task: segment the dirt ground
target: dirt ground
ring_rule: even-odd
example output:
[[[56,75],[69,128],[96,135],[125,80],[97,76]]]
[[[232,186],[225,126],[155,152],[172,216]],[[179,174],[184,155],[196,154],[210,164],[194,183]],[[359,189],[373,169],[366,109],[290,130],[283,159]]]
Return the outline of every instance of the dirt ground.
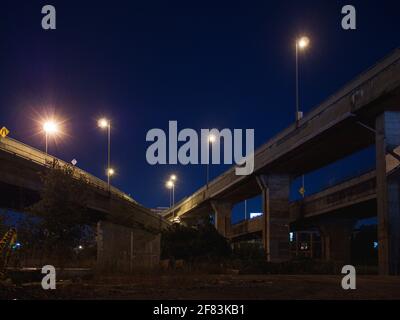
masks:
[[[10,285],[0,288],[0,299],[134,299],[147,300],[158,299],[211,300],[215,299],[232,300],[281,300],[294,299],[298,300],[333,299],[371,299],[375,300],[386,299],[400,299],[400,277],[357,276],[357,290],[343,290],[341,286],[341,276],[303,275],[185,275],[153,276],[119,277],[105,277],[88,281],[72,282],[68,281],[58,282],[56,290],[43,290],[39,283],[34,283],[17,286]]]

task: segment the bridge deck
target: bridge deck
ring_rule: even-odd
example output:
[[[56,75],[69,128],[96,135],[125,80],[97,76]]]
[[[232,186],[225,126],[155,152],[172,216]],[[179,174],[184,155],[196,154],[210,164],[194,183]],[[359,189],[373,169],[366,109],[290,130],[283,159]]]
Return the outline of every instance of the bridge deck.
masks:
[[[129,226],[136,226],[153,231],[159,230],[169,225],[161,216],[144,207],[127,194],[112,186],[108,190],[108,183],[79,168],[75,167],[74,174],[76,178],[84,177],[91,189],[95,191],[89,204],[90,208],[95,211],[106,215],[108,220]],[[61,166],[70,165],[62,160],[45,153],[16,140],[9,138],[0,138],[0,159],[2,164],[0,178],[1,182],[7,186],[27,189],[35,192],[39,192],[41,187],[40,179],[38,175],[38,171],[50,168],[54,160]]]

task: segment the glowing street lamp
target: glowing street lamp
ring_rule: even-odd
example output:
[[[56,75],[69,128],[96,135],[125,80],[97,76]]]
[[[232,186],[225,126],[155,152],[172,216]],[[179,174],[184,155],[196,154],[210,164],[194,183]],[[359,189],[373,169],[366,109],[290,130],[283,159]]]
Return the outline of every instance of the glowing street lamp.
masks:
[[[49,135],[54,135],[58,133],[59,131],[59,127],[58,123],[53,120],[48,120],[43,123],[43,130],[45,133],[45,151],[47,155],[48,153],[48,139]]]
[[[300,49],[304,49],[305,48],[309,45],[310,41],[308,37],[304,36],[299,39],[298,40],[298,46]]]
[[[104,129],[108,127],[110,123],[109,122],[107,119],[103,118],[102,118],[98,120],[98,125],[99,127]]]
[[[102,118],[98,120],[98,126],[102,129],[107,129],[108,141],[107,154],[108,152],[107,165],[107,172],[106,170],[107,176],[107,183],[109,191],[110,191],[110,177],[115,173],[114,169],[111,168],[110,160],[111,148],[111,123],[108,119],[104,118]]]
[[[112,176],[115,174],[115,170],[112,168],[108,168],[107,171],[107,175],[111,177]]]
[[[169,190],[170,188],[170,208],[171,206],[171,195],[172,197],[172,207],[174,207],[175,201],[175,183],[176,177],[175,175],[171,175],[170,180],[166,182],[166,186]]]
[[[310,39],[306,36],[302,36],[296,40],[296,125],[297,127],[300,119],[301,121],[302,115],[299,109],[299,71],[298,54],[299,50],[304,50],[308,47],[310,43]],[[304,174],[302,177],[302,185],[299,191],[303,198],[304,198],[305,194],[305,183]]]
[[[302,36],[296,40],[296,124],[298,124],[298,122],[302,117],[302,116],[299,109],[299,60],[298,56],[299,52],[300,51],[304,50],[309,46],[310,42],[309,38],[305,36]]]
[[[216,139],[215,135],[211,134],[208,137],[208,146],[207,146],[209,151],[210,151],[211,146],[216,140]],[[209,152],[208,161],[206,167],[206,183],[208,189],[209,179],[209,168],[210,156],[210,152]]]
[[[168,182],[167,180],[166,186],[168,189],[172,189],[174,186],[174,182],[170,180]]]

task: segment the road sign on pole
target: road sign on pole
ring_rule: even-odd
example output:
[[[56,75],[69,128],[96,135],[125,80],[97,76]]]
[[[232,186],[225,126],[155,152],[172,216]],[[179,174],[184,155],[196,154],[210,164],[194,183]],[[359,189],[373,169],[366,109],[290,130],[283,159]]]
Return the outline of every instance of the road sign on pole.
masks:
[[[0,130],[0,136],[4,138],[11,132],[5,127],[2,127]]]

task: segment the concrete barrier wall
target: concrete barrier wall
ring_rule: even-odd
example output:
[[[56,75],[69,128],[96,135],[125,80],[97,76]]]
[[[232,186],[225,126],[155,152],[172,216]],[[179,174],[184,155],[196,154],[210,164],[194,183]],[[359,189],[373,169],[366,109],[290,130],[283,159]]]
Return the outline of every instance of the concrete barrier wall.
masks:
[[[131,272],[147,270],[155,268],[159,266],[160,256],[160,234],[156,235],[143,230],[130,228],[110,223],[110,222],[100,221],[97,227],[97,269],[101,271],[122,272]]]

